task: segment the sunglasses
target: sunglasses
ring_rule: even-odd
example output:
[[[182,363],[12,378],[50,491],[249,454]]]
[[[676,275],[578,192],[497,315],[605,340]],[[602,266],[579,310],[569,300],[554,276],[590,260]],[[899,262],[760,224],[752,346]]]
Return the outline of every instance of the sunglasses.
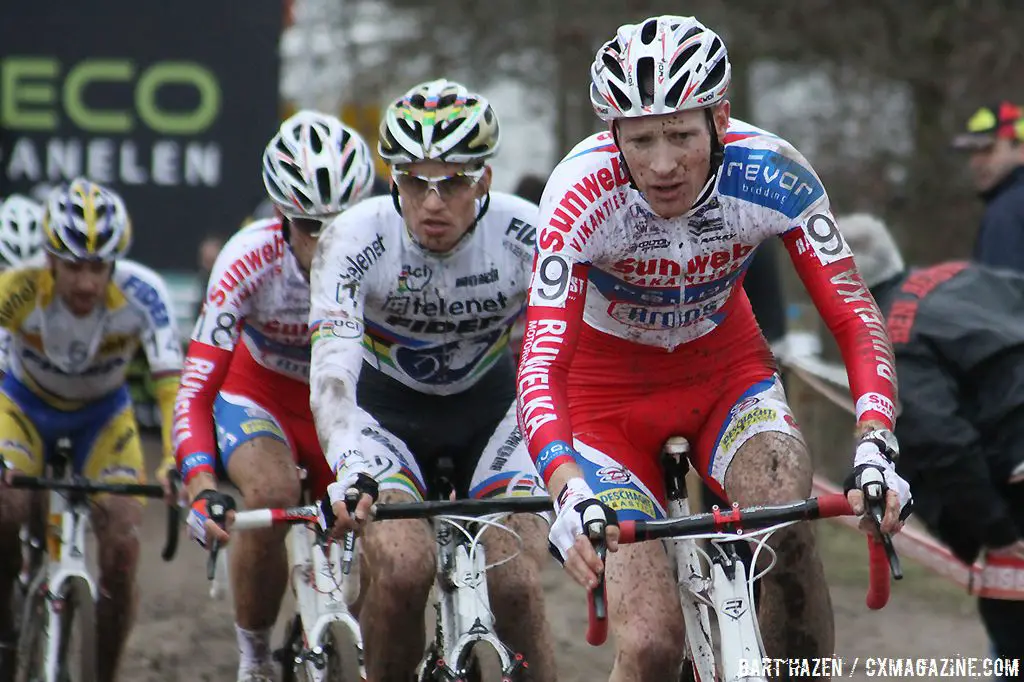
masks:
[[[429,191],[433,191],[444,201],[468,191],[482,178],[485,172],[485,167],[475,170],[459,172],[448,176],[428,177],[417,175],[407,171],[396,169],[392,170],[392,178],[403,195],[413,199],[423,199]]]
[[[332,215],[321,218],[307,217],[296,218],[292,217],[287,218],[292,227],[312,238],[320,237],[321,232],[337,217]]]

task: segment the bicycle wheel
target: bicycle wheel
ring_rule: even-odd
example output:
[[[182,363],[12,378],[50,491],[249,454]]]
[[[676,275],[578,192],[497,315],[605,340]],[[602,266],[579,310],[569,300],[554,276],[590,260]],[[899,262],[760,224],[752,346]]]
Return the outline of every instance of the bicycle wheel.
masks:
[[[61,646],[58,651],[57,671],[60,682],[96,682],[96,639],[95,606],[87,583],[79,579],[72,579],[67,582],[62,590],[63,606],[61,610],[60,627]],[[49,619],[46,591],[42,586],[42,579],[36,579],[26,598],[23,611],[22,628],[18,641],[16,682],[36,682],[45,678],[46,652],[49,639]]]
[[[42,576],[38,576],[32,580],[22,603],[20,626],[16,649],[16,669],[15,682],[34,682],[42,679],[47,637],[48,615]]]
[[[323,645],[327,655],[327,682],[359,682],[363,679],[360,673],[360,669],[363,663],[363,652],[356,645],[348,629],[340,623],[332,623],[325,635]]]
[[[283,668],[282,682],[361,682],[363,678],[360,671],[363,661],[363,653],[356,645],[347,628],[339,623],[332,623],[325,633],[321,644],[325,656],[323,669],[316,672],[320,674],[314,677],[315,662],[301,660],[304,638],[299,617],[297,615],[291,626],[280,658]]]
[[[483,642],[476,642],[460,662],[458,667],[466,669],[466,682],[516,682],[520,677],[514,672],[511,677],[503,677],[501,659],[493,647]]]
[[[67,600],[61,617],[61,646],[59,654],[60,682],[96,682],[96,656],[97,650],[95,605],[88,585],[83,580],[73,580],[66,584],[64,595]]]

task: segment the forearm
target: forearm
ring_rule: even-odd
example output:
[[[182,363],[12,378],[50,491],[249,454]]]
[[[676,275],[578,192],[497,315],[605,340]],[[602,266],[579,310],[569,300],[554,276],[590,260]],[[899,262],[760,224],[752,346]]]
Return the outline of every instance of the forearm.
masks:
[[[191,479],[186,486],[190,501],[194,501],[197,495],[206,490],[217,490],[218,484],[216,477],[211,473],[204,471],[198,471]]]

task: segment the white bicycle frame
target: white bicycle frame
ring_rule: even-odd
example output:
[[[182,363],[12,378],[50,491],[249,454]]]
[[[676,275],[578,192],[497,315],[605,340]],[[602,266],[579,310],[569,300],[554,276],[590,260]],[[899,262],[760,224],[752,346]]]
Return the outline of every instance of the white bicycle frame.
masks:
[[[489,568],[480,538],[489,525],[514,533],[498,522],[506,513],[480,517],[438,516],[433,519],[437,549],[436,575],[437,619],[435,639],[425,653],[416,673],[418,679],[428,679],[435,671],[453,680],[461,677],[472,646],[480,642],[488,643],[498,653],[503,675],[509,675],[522,664],[522,656],[509,650],[494,633],[494,617],[490,608],[486,577]],[[324,636],[332,624],[338,623],[347,628],[358,653],[360,673],[365,680],[362,638],[358,622],[348,608],[358,597],[360,587],[358,541],[352,541],[349,574],[343,573],[343,549],[339,543],[330,543],[328,556],[323,552],[315,531],[305,523],[296,523],[287,534],[287,545],[292,584],[303,631],[303,651],[297,661],[302,663],[311,679],[321,682],[327,675]],[[236,514],[231,530],[262,528],[274,525],[271,510],[249,510]],[[315,512],[315,506],[302,508],[307,521]],[[463,523],[478,523],[481,527],[473,534]],[[222,573],[226,566],[220,563],[223,551],[218,557],[217,573]],[[504,563],[513,559],[514,555],[499,562]]]
[[[461,676],[473,645],[484,641],[495,650],[499,658],[503,676],[512,673],[522,660],[518,654],[514,654],[494,633],[494,617],[490,607],[486,576],[488,568],[484,548],[480,541],[483,533],[489,525],[513,533],[498,521],[508,514],[497,514],[484,517],[438,516],[433,521],[437,551],[435,584],[437,601],[437,631],[435,640],[421,662],[417,679],[422,679],[426,667],[439,661],[440,672],[454,680]],[[462,522],[478,522],[482,527],[474,534],[464,526]],[[513,559],[514,555],[499,563],[504,563]],[[442,649],[436,650],[439,641]]]
[[[60,539],[59,550],[56,557],[47,550],[43,566],[33,575],[23,574],[20,579],[27,596],[25,603],[26,615],[32,603],[31,596],[38,593],[45,585],[47,610],[46,647],[44,663],[44,682],[58,682],[58,654],[62,645],[60,621],[67,586],[74,587],[75,582],[85,586],[94,603],[98,597],[97,587],[89,572],[86,559],[86,533],[90,518],[88,501],[73,503],[58,492],[49,491],[49,523],[59,516],[60,522]],[[44,544],[53,531],[49,526],[44,533]],[[32,551],[29,547],[23,545],[25,550]],[[25,545],[30,541],[26,536]]]
[[[692,661],[699,679],[705,682],[716,680],[723,682],[763,682],[768,678],[756,673],[765,654],[759,630],[752,585],[774,566],[774,560],[764,571],[748,579],[747,567],[741,558],[735,557],[729,562],[720,542],[760,538],[751,564],[756,566],[757,557],[771,533],[796,522],[788,522],[743,535],[715,533],[665,540],[675,565],[677,583],[686,631],[686,666]],[[686,458],[690,447],[684,438],[670,438],[665,445],[665,454]],[[667,511],[670,519],[690,516],[688,498],[669,500]],[[718,557],[731,564],[733,570],[727,571],[722,561],[716,561],[697,544],[699,539],[710,539]],[[716,616],[715,625],[718,630],[718,651],[714,644],[710,614],[713,609]],[[746,670],[740,663],[741,659],[747,661]],[[710,566],[710,573],[704,568]]]
[[[286,540],[290,582],[296,601],[296,611],[302,627],[302,650],[293,662],[302,665],[308,678],[316,682],[327,680],[327,645],[326,636],[332,624],[337,623],[347,629],[357,654],[359,673],[362,679],[366,678],[363,656],[363,642],[359,624],[349,608],[358,598],[359,583],[358,558],[351,562],[352,569],[348,575],[342,574],[342,547],[337,543],[330,543],[327,555],[317,540],[316,531],[304,524],[296,524],[289,529]],[[232,530],[267,527],[267,519],[259,510],[252,512],[241,512],[236,517]],[[211,596],[219,597],[219,585],[227,581],[226,547],[220,551]]]

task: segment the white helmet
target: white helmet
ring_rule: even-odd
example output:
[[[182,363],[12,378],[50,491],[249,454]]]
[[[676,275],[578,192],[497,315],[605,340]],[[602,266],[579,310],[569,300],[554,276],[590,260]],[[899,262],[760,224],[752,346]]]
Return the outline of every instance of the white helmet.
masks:
[[[635,117],[710,107],[723,99],[730,82],[731,70],[725,46],[719,36],[692,17],[666,15],[648,19],[640,24],[628,24],[619,27],[616,38],[599,48],[591,68],[591,102],[598,116],[605,121],[626,117]]]
[[[374,165],[369,147],[360,135],[333,116],[304,109],[285,120],[277,133],[268,144],[263,155],[262,176],[269,197],[285,216],[296,218],[330,216],[339,213],[349,205],[370,193],[374,179]]]
[[[15,194],[8,197],[0,206],[0,260],[0,268],[16,267],[33,258],[42,252],[44,239],[42,230],[43,206],[23,196]]]
[[[500,131],[496,114],[486,99],[478,94],[469,92],[463,85],[444,78],[416,85],[388,107],[380,126],[378,152],[390,165],[428,160],[434,160],[452,163],[472,163],[481,162],[497,153],[500,141]]]

